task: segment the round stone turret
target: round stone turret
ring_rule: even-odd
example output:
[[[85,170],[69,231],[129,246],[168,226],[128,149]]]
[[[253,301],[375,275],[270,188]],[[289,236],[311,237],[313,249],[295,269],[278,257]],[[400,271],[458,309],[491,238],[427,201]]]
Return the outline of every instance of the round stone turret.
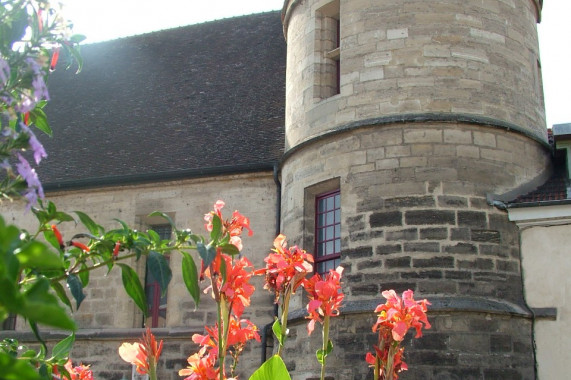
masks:
[[[288,0],[284,5],[282,16],[288,48],[286,90],[286,151],[282,166],[282,229],[290,241],[316,254],[323,269],[339,264],[345,267],[344,286],[346,301],[342,316],[333,322],[334,359],[328,359],[329,375],[337,380],[366,378],[368,372],[363,355],[372,349],[373,307],[384,301],[379,292],[386,289],[409,290],[433,303],[429,317],[434,327],[420,340],[408,344],[406,353],[410,369],[401,379],[533,379],[532,316],[523,299],[518,232],[502,210],[492,205],[524,192],[546,176],[549,164],[536,25],[540,18],[541,0],[450,0],[431,2],[424,0]],[[316,377],[314,353],[319,346],[319,337],[307,340],[303,321],[294,319],[290,326],[298,342],[290,363],[295,379]],[[325,202],[331,194],[337,195],[340,208],[328,209]],[[334,218],[322,225],[330,210]]]

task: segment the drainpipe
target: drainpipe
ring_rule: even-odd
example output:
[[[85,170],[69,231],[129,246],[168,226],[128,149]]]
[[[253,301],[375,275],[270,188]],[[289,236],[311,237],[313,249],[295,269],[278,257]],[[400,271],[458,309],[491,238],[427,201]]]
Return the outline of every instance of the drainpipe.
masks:
[[[281,183],[279,179],[279,164],[274,162],[273,170],[273,174],[274,182],[276,186],[276,205],[275,232],[275,236],[279,235],[281,231],[280,227],[281,225]],[[264,326],[262,330],[261,345],[261,362],[262,364],[266,361],[267,357],[267,346],[268,334],[272,334],[272,326],[274,322],[272,321]],[[278,304],[274,303],[273,313],[274,315],[274,321],[278,316]]]

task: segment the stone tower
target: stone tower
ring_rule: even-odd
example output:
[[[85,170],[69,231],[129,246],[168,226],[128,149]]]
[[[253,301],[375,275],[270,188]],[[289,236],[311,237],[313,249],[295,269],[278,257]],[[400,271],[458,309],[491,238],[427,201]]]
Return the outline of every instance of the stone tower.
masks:
[[[383,301],[379,291],[413,289],[419,298],[428,298],[433,304],[429,317],[433,326],[422,339],[409,343],[405,359],[411,369],[401,379],[534,379],[532,316],[523,299],[518,232],[504,212],[489,201],[509,197],[541,178],[550,170],[536,26],[541,14],[542,0],[286,0],[281,13],[287,45],[286,112],[286,151],[282,166],[282,229],[291,243],[299,243],[320,258],[319,268],[326,269],[341,263],[345,268],[344,285],[346,300],[342,316],[333,321],[334,354],[328,362],[328,374],[337,380],[364,378],[368,370],[363,356],[372,349],[373,307]],[[295,379],[315,378],[315,354],[320,336],[306,339],[305,322],[294,315],[290,328],[297,340],[295,361],[288,362]]]

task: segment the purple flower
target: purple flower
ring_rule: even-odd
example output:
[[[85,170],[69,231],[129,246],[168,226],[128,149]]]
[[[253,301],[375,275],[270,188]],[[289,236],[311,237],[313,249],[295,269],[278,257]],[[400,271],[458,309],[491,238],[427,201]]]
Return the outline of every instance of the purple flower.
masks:
[[[18,172],[26,182],[29,188],[24,192],[24,196],[28,200],[27,209],[29,210],[37,201],[38,197],[44,200],[44,193],[42,185],[38,177],[36,172],[30,165],[26,159],[19,154],[18,153],[18,158],[20,162],[16,166]]]
[[[30,128],[24,123],[20,123],[22,130],[29,135],[29,142],[30,146],[34,153],[34,157],[36,164],[40,163],[42,158],[46,158],[47,154],[43,146],[36,137]]]

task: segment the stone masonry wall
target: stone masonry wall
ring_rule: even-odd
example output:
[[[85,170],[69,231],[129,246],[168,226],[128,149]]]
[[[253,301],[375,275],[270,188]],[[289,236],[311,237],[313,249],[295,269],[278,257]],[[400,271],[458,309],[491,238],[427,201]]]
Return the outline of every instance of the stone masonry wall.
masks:
[[[252,237],[245,236],[243,254],[251,260],[256,269],[262,267],[264,258],[271,248],[275,236],[276,200],[276,186],[271,172],[190,180],[155,184],[60,192],[47,194],[47,198],[55,202],[59,210],[70,212],[76,210],[85,212],[106,228],[117,228],[118,224],[112,218],[118,218],[135,227],[143,228],[156,222],[164,224],[164,220],[151,220],[145,216],[156,210],[169,213],[179,229],[190,228],[196,233],[205,235],[203,215],[210,211],[215,201],[221,199],[227,203],[222,213],[230,218],[232,212],[237,209],[250,218],[254,233]],[[132,341],[138,340],[142,332],[143,316],[124,291],[119,268],[115,268],[108,276],[105,269],[92,272],[89,285],[85,290],[86,298],[74,315],[79,327],[77,340],[72,358],[92,365],[97,380],[120,380],[131,368],[117,356],[117,347],[128,338]],[[199,349],[191,340],[192,333],[204,334],[204,324],[214,325],[216,312],[214,302],[208,294],[202,294],[200,307],[196,308],[184,285],[180,269],[181,257],[177,254],[172,254],[170,260],[173,276],[168,291],[167,315],[166,328],[157,330],[157,337],[162,337],[166,342],[160,374],[161,379],[178,379],[178,370],[186,366],[186,358]],[[273,321],[273,296],[263,288],[263,278],[257,278],[253,281],[257,289],[252,299],[252,306],[244,313],[244,318],[250,318],[261,330],[264,325]],[[0,211],[8,223],[18,221],[18,225],[34,230],[36,226],[32,215],[24,212],[24,204],[2,203]],[[258,366],[261,346],[257,343],[243,359],[241,370],[248,372],[254,362]],[[81,229],[72,230],[73,224],[68,223],[61,229],[65,239]],[[140,278],[144,281],[144,260],[130,263],[138,270]],[[23,320],[18,320],[16,336],[29,329]],[[201,265],[197,254],[192,253],[197,265]],[[11,332],[2,332],[2,337],[15,335]]]
[[[314,84],[319,81],[317,68],[324,59],[323,53],[314,50],[320,26],[315,12],[330,0],[292,1],[285,23],[288,47],[286,89],[286,150],[325,132],[340,128],[348,124],[370,119],[430,114],[467,115],[489,118],[521,129],[541,139],[546,139],[545,120],[536,23],[536,10],[532,0],[446,0],[428,2],[424,0],[360,0],[340,0],[341,46],[341,93],[321,101],[315,99]]]
[[[549,153],[543,145],[521,134],[497,128],[456,123],[404,123],[360,128],[318,139],[291,154],[283,165],[282,229],[292,244],[303,242],[309,233],[304,222],[304,189],[332,178],[339,177],[341,196],[342,265],[345,269],[343,283],[347,317],[336,326],[355,332],[354,344],[362,348],[354,349],[342,344],[331,370],[336,380],[363,378],[365,365],[353,365],[355,350],[361,352],[364,342],[370,343],[370,313],[375,305],[382,302],[380,291],[393,288],[398,292],[411,288],[420,298],[427,298],[434,303],[429,318],[436,322],[426,339],[410,351],[411,367],[416,367],[402,379],[440,378],[519,379],[534,378],[529,314],[523,302],[518,233],[516,226],[508,221],[506,213],[487,204],[486,192],[501,193],[533,179],[549,165]],[[295,360],[295,378],[302,378],[311,372],[314,346],[299,330],[296,347],[307,347],[306,360]],[[301,294],[293,305],[302,306]],[[426,351],[416,348],[426,343]],[[369,312],[361,305],[369,305]]]

